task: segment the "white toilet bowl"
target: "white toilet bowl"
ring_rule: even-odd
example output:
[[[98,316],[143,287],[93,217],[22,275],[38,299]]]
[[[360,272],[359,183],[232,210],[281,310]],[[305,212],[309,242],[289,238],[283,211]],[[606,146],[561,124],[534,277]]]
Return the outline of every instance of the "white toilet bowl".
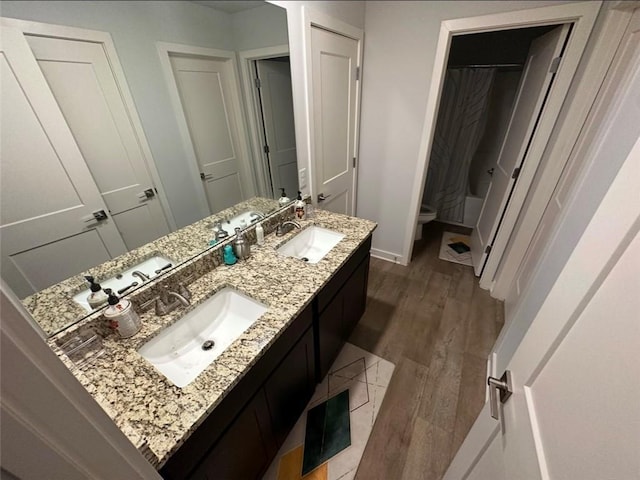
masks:
[[[437,213],[435,209],[428,205],[424,204],[421,206],[420,213],[418,217],[417,226],[415,235],[414,240],[420,240],[422,237],[422,233],[423,225],[432,221],[436,219]]]

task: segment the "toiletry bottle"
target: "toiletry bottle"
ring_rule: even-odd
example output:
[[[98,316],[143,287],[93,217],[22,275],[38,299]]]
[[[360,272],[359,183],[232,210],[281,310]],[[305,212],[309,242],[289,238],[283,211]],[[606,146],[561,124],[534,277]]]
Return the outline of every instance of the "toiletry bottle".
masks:
[[[131,302],[125,298],[121,300],[109,289],[104,289],[108,296],[108,302],[109,306],[105,311],[104,315],[106,319],[110,321],[112,327],[117,330],[121,337],[126,338],[130,337],[136,334],[141,328],[142,323],[138,315],[133,308]]]
[[[281,188],[282,193],[280,198],[279,198],[278,202],[280,206],[283,206],[289,203],[290,201],[290,199],[286,196],[285,189],[283,188]]]
[[[236,263],[237,259],[234,253],[231,245],[226,245],[224,248],[223,259],[225,264],[228,265],[232,265]]]
[[[255,232],[256,230],[257,244],[259,245],[263,245],[264,243],[264,230],[261,222],[256,227]]]
[[[298,194],[297,199],[295,203],[295,215],[297,220],[305,220],[306,218],[306,205],[304,201],[302,199],[301,191],[298,191]]]
[[[100,285],[94,281],[94,277],[90,276],[85,276],[85,278],[89,283],[91,292],[87,298],[88,303],[92,309],[96,309],[107,303],[108,296],[102,289]]]
[[[236,238],[234,242],[235,252],[236,255],[239,260],[246,260],[251,257],[250,247],[249,243],[245,240],[244,236],[241,232],[240,227],[236,227],[235,230],[236,234]]]

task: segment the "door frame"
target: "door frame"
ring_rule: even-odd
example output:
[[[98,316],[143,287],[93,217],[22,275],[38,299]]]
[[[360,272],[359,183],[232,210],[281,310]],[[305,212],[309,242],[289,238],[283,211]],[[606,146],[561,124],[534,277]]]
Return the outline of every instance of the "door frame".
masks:
[[[504,252],[541,159],[582,56],[602,3],[602,1],[565,4],[489,15],[442,21],[426,107],[425,118],[410,206],[410,212],[405,229],[405,256],[403,263],[409,264],[413,249],[413,243],[424,185],[426,178],[448,58],[452,37],[458,35],[566,23],[573,23],[572,31],[563,56],[563,61],[555,79],[552,91],[545,105],[546,114],[536,130],[527,158],[511,196],[501,224],[493,241],[493,254],[487,260],[479,282],[482,288],[491,288],[502,255],[496,253]],[[570,114],[564,121],[569,124],[577,124],[579,120]],[[535,198],[537,192],[531,192]]]
[[[356,67],[360,69],[360,76],[356,84],[356,95],[354,141],[354,150],[353,155],[357,160],[354,170],[352,188],[352,207],[354,215],[357,214],[357,186],[358,182],[360,115],[361,105],[364,31],[345,22],[336,19],[306,6],[302,6],[303,31],[302,42],[303,46],[305,87],[304,96],[307,108],[307,128],[306,135],[308,139],[307,147],[308,169],[307,179],[308,191],[314,204],[317,204],[316,197],[317,193],[315,183],[316,171],[314,110],[313,101],[312,60],[311,27],[315,27],[350,38],[357,41],[357,63]],[[301,186],[304,182],[298,182]]]
[[[250,166],[251,161],[250,153],[247,148],[248,139],[240,94],[241,90],[235,51],[231,51],[181,44],[162,42],[155,42],[160,62],[181,138],[189,170],[194,179],[199,178],[200,171],[191,136],[180,97],[179,91],[170,60],[170,54],[187,55],[205,57],[216,60],[228,61],[231,65],[231,77],[232,88],[230,93],[231,101],[230,107],[234,112],[236,128],[238,132],[239,154],[244,161],[240,161],[239,170],[248,183],[245,187],[248,191],[245,196],[252,197],[256,190],[256,181],[253,170]],[[208,211],[212,214],[217,212],[211,212],[204,187],[201,185],[196,191],[197,199],[204,211]]]
[[[22,20],[4,17],[0,17],[0,21],[3,26],[12,27],[21,31],[23,35],[35,35],[63,39],[96,43],[102,46],[108,61],[130,121],[143,158],[144,163],[158,192],[158,196],[165,217],[171,231],[175,231],[177,227],[172,211],[161,180],[137,110],[131,93],[112,38],[108,32],[78,28],[69,26]]]
[[[261,114],[258,96],[253,79],[252,67],[253,61],[280,57],[289,56],[289,48],[287,44],[277,46],[246,50],[238,52],[240,74],[244,96],[246,100],[245,104],[247,119],[247,126],[252,154],[256,185],[260,195],[270,197],[278,192],[271,193],[271,184],[267,170],[263,147],[267,142],[257,120]]]

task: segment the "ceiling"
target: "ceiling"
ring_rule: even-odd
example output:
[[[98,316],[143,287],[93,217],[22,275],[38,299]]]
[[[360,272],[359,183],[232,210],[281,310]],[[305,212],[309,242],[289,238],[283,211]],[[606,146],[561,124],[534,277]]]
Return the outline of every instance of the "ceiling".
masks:
[[[253,1],[240,0],[230,1],[196,0],[192,0],[192,2],[231,14],[265,5],[265,1],[261,0]]]

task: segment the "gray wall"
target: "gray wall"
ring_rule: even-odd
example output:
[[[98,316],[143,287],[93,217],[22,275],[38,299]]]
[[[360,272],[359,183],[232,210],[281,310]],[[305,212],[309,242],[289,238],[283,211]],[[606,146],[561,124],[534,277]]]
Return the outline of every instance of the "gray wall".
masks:
[[[441,22],[447,19],[461,18],[558,4],[558,2],[530,1],[408,1],[404,2],[375,1],[366,3],[362,106],[362,118],[360,130],[360,164],[358,194],[358,215],[378,222],[379,226],[373,240],[373,248],[400,257],[404,254],[405,229],[408,222],[413,182],[419,162],[425,162],[418,155],[424,124],[427,98]]]
[[[208,7],[184,1],[13,1],[2,1],[1,16],[105,31],[111,34],[160,176],[178,227],[190,224],[208,215],[193,192],[201,187],[199,177],[194,179],[186,165],[187,161],[156,48],[156,41],[176,43],[227,50],[236,50],[236,40],[245,48],[257,48],[262,40],[277,45],[286,42],[286,16],[283,9],[270,5],[231,16]],[[233,16],[239,16],[237,23],[250,30],[252,35],[245,38],[233,34]],[[251,22],[258,22],[261,27],[250,27]]]

